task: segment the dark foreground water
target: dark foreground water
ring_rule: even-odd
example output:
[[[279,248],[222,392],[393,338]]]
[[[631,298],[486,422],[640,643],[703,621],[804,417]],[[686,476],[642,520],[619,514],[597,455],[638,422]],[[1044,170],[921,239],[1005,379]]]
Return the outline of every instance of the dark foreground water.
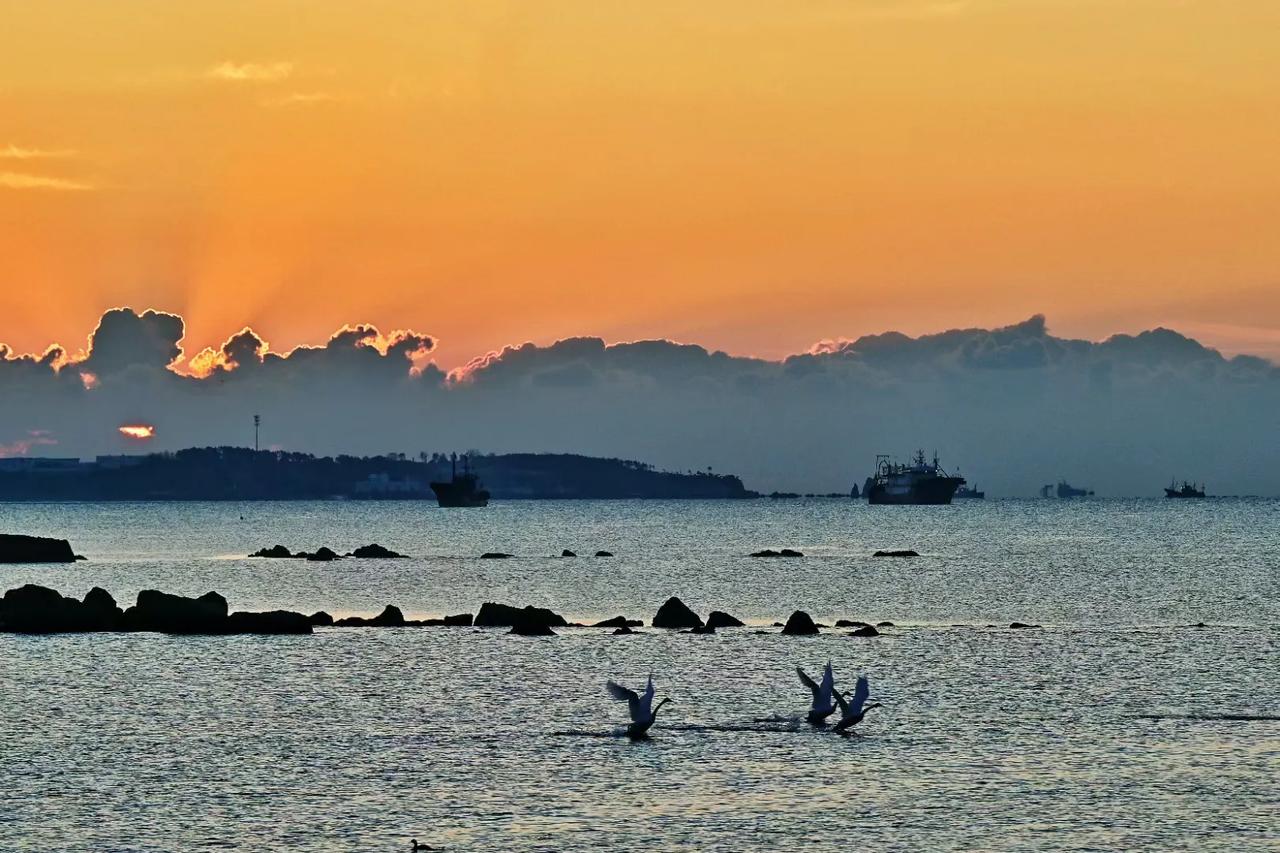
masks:
[[[237,608],[372,613],[393,602],[415,617],[475,610],[484,599],[550,606],[574,621],[624,614],[646,619],[673,593],[698,610],[724,609],[762,627],[801,607],[826,623],[842,617],[896,623],[879,638],[788,638],[753,627],[700,637],[654,631],[623,638],[588,629],[537,640],[468,629],[325,629],[310,637],[177,638],[146,634],[0,638],[0,850],[407,850],[410,836],[448,850],[790,850],[823,847],[920,850],[1278,849],[1280,835],[1280,502],[1260,501],[975,502],[937,508],[875,508],[848,501],[508,503],[470,512],[399,503],[0,505],[0,530],[66,536],[91,560],[69,567],[0,566],[0,590],[35,581],[77,596],[100,584],[127,605],[143,587],[195,595],[216,588]],[[797,664],[816,672],[829,657],[846,687],[863,671],[883,704],[847,740],[799,721],[809,699],[793,673]],[[638,684],[651,671],[669,704],[647,743],[615,737],[626,710],[603,693],[607,677]],[[346,550],[373,540],[414,556],[410,561],[317,564],[238,557],[266,544]],[[742,555],[762,547],[799,547],[805,560],[757,560]],[[870,559],[880,547],[915,547],[919,560]],[[605,547],[616,558],[551,559],[565,546],[586,554]],[[518,554],[507,562],[475,559],[486,549]],[[1043,624],[1040,629],[1008,630],[1012,620]]]

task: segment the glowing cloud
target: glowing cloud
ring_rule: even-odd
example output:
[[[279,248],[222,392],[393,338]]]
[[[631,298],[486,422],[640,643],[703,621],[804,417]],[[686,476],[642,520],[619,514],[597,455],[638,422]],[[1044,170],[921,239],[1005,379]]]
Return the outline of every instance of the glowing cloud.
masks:
[[[235,63],[227,61],[209,69],[205,76],[212,79],[239,82],[273,82],[285,79],[292,75],[295,66],[290,62],[258,63]]]
[[[0,172],[0,187],[11,189],[35,189],[67,191],[83,191],[92,190],[93,186],[85,183],[52,177],[12,172]]]
[[[118,431],[127,438],[140,441],[145,441],[149,440],[155,436],[155,427],[151,425],[135,424],[118,426]]]

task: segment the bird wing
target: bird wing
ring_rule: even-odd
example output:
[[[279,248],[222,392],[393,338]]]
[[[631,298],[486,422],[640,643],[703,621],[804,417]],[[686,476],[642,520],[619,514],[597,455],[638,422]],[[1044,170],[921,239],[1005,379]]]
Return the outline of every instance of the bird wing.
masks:
[[[824,700],[824,704],[829,707],[834,687],[834,675],[831,663],[829,661],[824,670],[823,678],[819,690],[819,695],[817,698]]]
[[[633,691],[622,686],[611,680],[606,683],[606,689],[614,699],[628,702],[630,714],[634,722],[639,720],[638,712],[641,700],[638,694]]]
[[[848,716],[848,710],[849,706],[848,702],[842,694],[838,691],[833,691],[833,697],[839,708],[842,716],[842,718]]]
[[[849,711],[855,715],[861,712],[865,703],[869,697],[869,683],[867,677],[864,675],[858,677],[854,692],[851,700],[849,704]]]
[[[819,687],[803,670],[803,669],[797,666],[796,671],[802,684],[810,690],[814,694],[815,700],[817,697]]]
[[[645,692],[639,698],[639,711],[646,716],[650,715],[653,700],[655,695],[655,687],[653,681],[652,676],[650,674]]]

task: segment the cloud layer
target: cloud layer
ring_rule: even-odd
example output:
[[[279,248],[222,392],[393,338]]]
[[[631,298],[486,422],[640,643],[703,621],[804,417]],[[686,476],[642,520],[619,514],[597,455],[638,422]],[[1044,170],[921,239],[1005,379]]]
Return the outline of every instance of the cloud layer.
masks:
[[[560,451],[635,458],[664,467],[735,472],[756,489],[845,490],[867,474],[877,453],[907,454],[918,446],[933,451],[994,494],[1031,495],[1039,485],[1064,477],[1105,494],[1155,494],[1173,476],[1207,480],[1215,493],[1280,493],[1280,453],[1273,439],[1280,416],[1280,368],[1249,355],[1229,359],[1174,331],[1159,329],[1092,342],[1054,337],[1041,316],[999,329],[960,329],[914,338],[894,332],[822,343],[780,362],[751,359],[662,340],[612,344],[593,337],[508,347],[446,375],[430,361],[434,339],[413,331],[382,332],[368,325],[342,327],[324,345],[274,353],[260,335],[246,327],[217,348],[189,355],[182,351],[183,321],[177,315],[123,308],[106,312],[80,356],[55,346],[39,356],[19,356],[0,345],[0,454],[88,455],[132,451],[116,429],[127,422],[156,425],[152,449],[252,442],[252,414],[262,414],[264,445],[326,454],[429,450]]]

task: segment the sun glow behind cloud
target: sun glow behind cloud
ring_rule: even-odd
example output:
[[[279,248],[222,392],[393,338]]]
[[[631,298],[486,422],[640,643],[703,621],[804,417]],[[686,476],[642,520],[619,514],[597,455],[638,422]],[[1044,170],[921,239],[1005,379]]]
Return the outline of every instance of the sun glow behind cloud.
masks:
[[[118,427],[118,431],[124,436],[129,439],[141,441],[146,441],[152,439],[156,433],[155,427],[151,425],[139,424],[130,424]]]

